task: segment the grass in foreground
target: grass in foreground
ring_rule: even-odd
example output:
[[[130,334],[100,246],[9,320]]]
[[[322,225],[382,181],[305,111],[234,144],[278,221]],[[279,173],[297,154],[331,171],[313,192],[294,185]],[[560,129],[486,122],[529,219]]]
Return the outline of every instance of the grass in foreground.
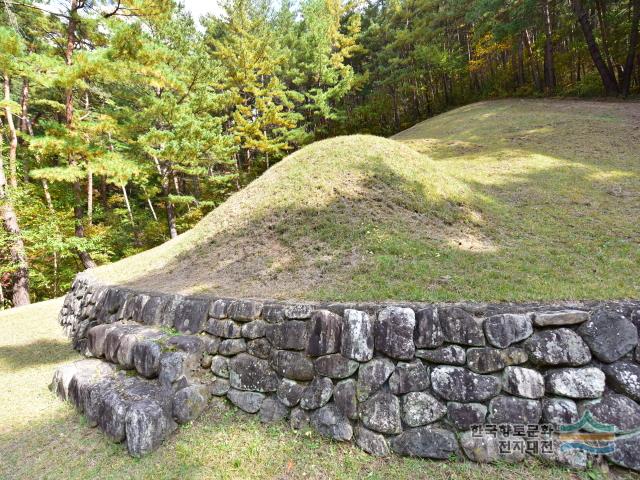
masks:
[[[188,293],[209,292],[222,295],[288,299],[367,300],[474,300],[485,301],[637,298],[640,294],[640,163],[637,147],[640,142],[640,103],[539,100],[506,100],[469,105],[423,122],[389,140],[370,136],[341,137],[312,144],[288,157],[215,210],[189,233],[154,249],[97,270],[96,275],[110,282],[128,284],[136,288]]]
[[[151,478],[155,480],[176,478],[195,479],[279,478],[340,479],[409,479],[426,478],[439,480],[500,478],[504,480],[602,478],[600,471],[576,473],[535,461],[516,465],[478,465],[467,462],[436,462],[395,457],[376,459],[349,445],[330,442],[310,432],[296,434],[285,425],[267,426],[219,401],[194,424],[183,427],[156,452],[139,460],[130,458],[122,445],[112,444],[96,429],[89,428],[70,406],[59,401],[47,390],[54,368],[79,357],[61,335],[55,319],[61,302],[54,300],[0,314],[0,404],[0,479],[89,479]]]

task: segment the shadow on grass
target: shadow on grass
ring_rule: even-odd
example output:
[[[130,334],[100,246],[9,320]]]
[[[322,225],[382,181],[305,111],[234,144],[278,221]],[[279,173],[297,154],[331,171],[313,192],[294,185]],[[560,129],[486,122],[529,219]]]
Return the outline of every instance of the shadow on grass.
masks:
[[[40,365],[53,364],[60,363],[78,356],[67,341],[61,340],[41,339],[32,343],[19,345],[8,345],[0,346],[0,366],[12,371],[24,369]]]

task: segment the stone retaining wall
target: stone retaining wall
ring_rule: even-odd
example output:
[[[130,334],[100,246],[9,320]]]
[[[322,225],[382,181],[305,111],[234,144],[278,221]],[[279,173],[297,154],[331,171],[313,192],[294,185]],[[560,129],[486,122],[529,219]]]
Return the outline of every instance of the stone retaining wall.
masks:
[[[174,328],[180,332],[205,336],[210,346],[201,366],[213,372],[208,388],[212,395],[223,396],[246,412],[258,413],[264,421],[288,419],[294,429],[309,425],[321,434],[339,441],[352,440],[370,454],[385,455],[392,451],[405,455],[442,459],[465,456],[475,461],[516,461],[533,454],[579,467],[604,458],[619,465],[640,471],[640,436],[632,433],[640,427],[640,353],[638,342],[640,311],[639,301],[557,303],[553,304],[289,303],[136,292],[120,287],[104,286],[82,273],[76,279],[60,313],[60,322],[78,350],[85,351],[87,330],[97,324],[124,321]],[[586,419],[613,436],[592,447],[591,453],[573,449],[561,451],[560,428]],[[585,440],[574,434],[573,442]]]

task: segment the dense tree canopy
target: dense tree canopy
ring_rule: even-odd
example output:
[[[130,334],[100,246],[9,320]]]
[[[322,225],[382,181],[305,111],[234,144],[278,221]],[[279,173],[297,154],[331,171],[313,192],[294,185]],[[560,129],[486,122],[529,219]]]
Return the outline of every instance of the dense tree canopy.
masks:
[[[12,306],[62,294],[77,271],[127,256],[174,237],[290,151],[317,139],[342,133],[367,132],[388,135],[453,106],[479,99],[506,96],[628,96],[640,93],[639,0],[319,0],[283,1],[273,5],[266,0],[226,0],[221,17],[210,16],[197,24],[178,2],[163,0],[73,0],[51,3],[28,0],[4,0],[0,13],[0,70],[3,87],[0,118],[0,306]]]

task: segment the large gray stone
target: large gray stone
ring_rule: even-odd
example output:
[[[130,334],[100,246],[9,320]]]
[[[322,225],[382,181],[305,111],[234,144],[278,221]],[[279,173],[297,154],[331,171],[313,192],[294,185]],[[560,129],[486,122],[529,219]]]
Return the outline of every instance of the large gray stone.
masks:
[[[542,366],[581,366],[590,362],[591,358],[590,350],[581,337],[571,330],[564,328],[545,330],[536,333],[525,342],[525,348],[532,363]]]
[[[344,310],[344,317],[342,329],[341,352],[343,356],[361,362],[369,361],[373,357],[374,347],[374,326],[369,316],[366,312],[350,309]]]
[[[438,314],[443,331],[444,339],[446,342],[469,346],[484,346],[486,342],[482,327],[482,322],[476,319],[469,313],[458,307],[446,307],[438,310]]]
[[[179,331],[184,333],[193,334],[202,332],[207,321],[210,302],[204,299],[190,298],[184,298],[177,305],[174,318],[174,327]]]
[[[609,384],[614,390],[631,398],[637,402],[640,402],[640,365],[631,362],[621,361],[604,367],[604,371]]]
[[[389,360],[385,358],[376,358],[360,366],[358,373],[357,386],[357,396],[359,401],[364,401],[373,393],[381,387],[395,370],[395,365]]]
[[[551,370],[546,373],[546,387],[548,392],[567,397],[577,399],[590,399],[600,397],[604,391],[605,385],[605,375],[600,369],[593,367],[584,367],[586,368],[564,369]]]
[[[245,300],[236,300],[229,303],[227,310],[227,315],[231,318],[238,321],[245,322],[259,318],[263,308],[263,303],[257,301]]]
[[[418,350],[415,352],[415,356],[433,364],[460,365],[464,365],[466,361],[466,354],[464,349],[457,345],[448,345],[432,350]]]
[[[436,307],[427,307],[416,312],[416,326],[414,332],[414,342],[417,349],[425,348],[430,349],[438,347],[442,345],[444,341],[444,336]]]
[[[118,324],[99,324],[87,330],[87,350],[94,356],[99,358],[104,356],[104,344],[108,332],[118,327]]]
[[[313,380],[305,389],[300,400],[300,407],[306,410],[318,409],[328,403],[333,393],[333,384],[330,378],[323,377],[315,377]]]
[[[272,353],[271,364],[274,369],[280,376],[294,380],[304,381],[313,379],[315,374],[313,363],[307,356],[300,352],[295,352],[284,350],[278,350]]]
[[[410,392],[402,397],[402,419],[404,423],[410,427],[416,427],[435,422],[444,416],[447,412],[446,407],[429,393],[423,392]]]
[[[133,349],[133,358],[136,371],[145,378],[154,378],[158,376],[160,367],[160,359],[162,352],[160,345],[155,341],[146,340],[137,343]]]
[[[131,405],[127,409],[124,428],[128,453],[135,457],[140,457],[149,453],[159,447],[165,438],[176,429],[177,425],[166,413],[157,402],[150,400],[139,400]]]
[[[242,391],[234,389],[230,389],[227,394],[227,398],[236,406],[247,413],[256,413],[259,411],[266,396],[262,393]]]
[[[262,359],[267,359],[271,358],[272,348],[270,342],[265,338],[256,338],[258,339],[247,341],[247,353]]]
[[[492,399],[489,403],[489,412],[488,423],[493,424],[507,424],[526,425],[539,423],[542,414],[539,400],[534,400],[501,395]]]
[[[446,429],[428,427],[420,427],[406,430],[391,441],[391,446],[392,450],[401,455],[416,457],[438,459],[449,459],[451,456],[459,454],[458,445],[454,434]]]
[[[610,454],[606,455],[606,458],[611,462],[617,465],[636,471],[640,471],[640,434],[626,438],[622,438],[615,441],[615,450]]]
[[[221,378],[216,378],[208,384],[209,393],[214,396],[225,396],[228,392],[230,388],[230,384],[228,380]]]
[[[389,387],[391,392],[397,395],[424,390],[429,387],[430,382],[428,373],[426,368],[419,359],[409,363],[403,362],[398,362],[395,370],[389,379]]]
[[[173,416],[178,424],[183,424],[189,422],[197,418],[204,411],[208,404],[209,397],[209,393],[207,389],[204,385],[191,385],[177,391],[173,399]]]
[[[210,334],[218,337],[227,338],[240,338],[242,335],[242,330],[240,325],[233,321],[228,319],[210,319],[206,327],[206,331]]]
[[[579,419],[579,417],[576,403],[572,400],[564,398],[544,398],[542,401],[542,419],[544,423],[551,424],[557,426],[575,424]]]
[[[477,463],[489,463],[502,462],[513,463],[523,461],[526,455],[525,439],[521,437],[501,437],[488,434],[478,435],[473,432],[469,431],[463,433],[460,437],[460,444],[466,456],[471,460]],[[502,442],[508,442],[509,448],[505,449],[501,448]]]
[[[604,362],[609,363],[614,362],[633,350],[638,343],[638,332],[636,326],[622,315],[614,311],[604,310],[600,310],[592,314],[590,320],[580,326],[577,331],[582,337],[595,357]]]
[[[578,406],[578,412],[580,416],[584,415],[586,412],[590,412],[593,418],[598,422],[615,426],[617,432],[628,432],[634,430],[640,429],[640,405],[627,397],[619,394],[609,393],[596,400],[581,402]]]
[[[242,335],[245,338],[250,339],[254,339],[258,338],[265,337],[268,324],[262,320],[255,320],[250,322],[243,325],[241,329]]]
[[[311,413],[311,424],[316,431],[322,435],[337,441],[349,441],[353,436],[353,430],[347,418],[338,410],[334,404],[328,404]]]
[[[293,430],[300,430],[304,429],[308,427],[310,423],[310,412],[299,408],[294,408],[290,413],[290,425]]]
[[[331,354],[316,358],[314,362],[315,371],[318,375],[336,379],[341,379],[346,378],[354,374],[357,370],[360,364],[339,354]]]
[[[390,453],[389,447],[385,436],[381,434],[373,432],[361,426],[357,426],[355,434],[356,438],[356,445],[366,452],[372,455],[381,457],[388,456]]]
[[[404,360],[412,359],[415,352],[415,348],[413,340],[413,335],[415,324],[415,316],[414,311],[408,308],[394,307],[386,307],[378,313],[374,328],[375,346],[377,350],[395,359]]]
[[[360,404],[359,409],[360,418],[362,423],[365,427],[380,433],[391,434],[396,434],[402,432],[400,404],[398,397],[386,392],[379,392]]]
[[[533,314],[533,321],[535,325],[540,327],[559,326],[579,324],[589,319],[589,313],[585,311],[568,309],[566,310],[543,312],[537,312]]]
[[[294,350],[305,350],[308,342],[308,336],[307,321],[290,320],[275,324],[271,324],[266,329],[266,337],[275,349]]]
[[[484,323],[484,329],[487,339],[494,347],[505,348],[512,344],[524,340],[533,334],[533,329],[531,320],[528,315],[520,314],[502,314],[492,316],[486,319]]]
[[[244,338],[237,339],[226,339],[221,342],[218,350],[219,354],[227,356],[233,356],[246,351],[246,342]]]
[[[309,319],[311,316],[315,308],[313,305],[307,304],[288,304],[283,307],[283,313],[286,318],[291,319]]]
[[[219,299],[213,302],[212,302],[209,308],[209,317],[216,319],[223,319],[227,318],[227,312],[230,301],[225,299]]]
[[[316,357],[335,353],[340,351],[342,328],[342,318],[339,316],[327,310],[316,310],[312,315],[308,323],[309,334],[308,335],[308,342],[306,348],[306,353],[312,356]]]
[[[484,424],[486,420],[487,408],[485,405],[477,403],[467,403],[449,402],[447,405],[447,421],[458,430],[462,431],[469,430],[474,426]]]
[[[510,394],[531,399],[535,399],[543,397],[545,392],[545,384],[543,376],[538,372],[534,370],[526,368],[513,366],[505,368],[502,378],[503,390]]]
[[[260,410],[260,421],[264,423],[275,423],[286,419],[289,413],[289,409],[277,398],[273,397],[269,397],[263,401]]]
[[[296,381],[284,378],[281,381],[278,387],[276,394],[278,398],[285,406],[292,407],[296,406],[299,402],[305,389],[305,386],[300,384]]]
[[[212,358],[211,364],[210,368],[214,375],[224,378],[229,378],[229,359],[223,356],[217,355]]]
[[[467,367],[474,372],[482,374],[497,372],[507,366],[503,350],[492,348],[469,348],[466,353]]]
[[[352,379],[347,379],[337,383],[334,389],[333,396],[334,402],[337,408],[349,419],[354,420],[358,418],[358,403],[356,395],[356,381]]]
[[[275,392],[279,384],[279,379],[275,372],[271,367],[268,361],[254,357],[245,353],[241,353],[230,360],[229,365],[229,378],[232,387],[240,390],[264,392]]]
[[[437,395],[446,400],[465,403],[472,402],[480,402],[485,401],[495,396],[500,392],[501,386],[500,379],[493,376],[476,374],[462,367],[446,366],[439,366],[432,369],[431,376],[432,389]]]

